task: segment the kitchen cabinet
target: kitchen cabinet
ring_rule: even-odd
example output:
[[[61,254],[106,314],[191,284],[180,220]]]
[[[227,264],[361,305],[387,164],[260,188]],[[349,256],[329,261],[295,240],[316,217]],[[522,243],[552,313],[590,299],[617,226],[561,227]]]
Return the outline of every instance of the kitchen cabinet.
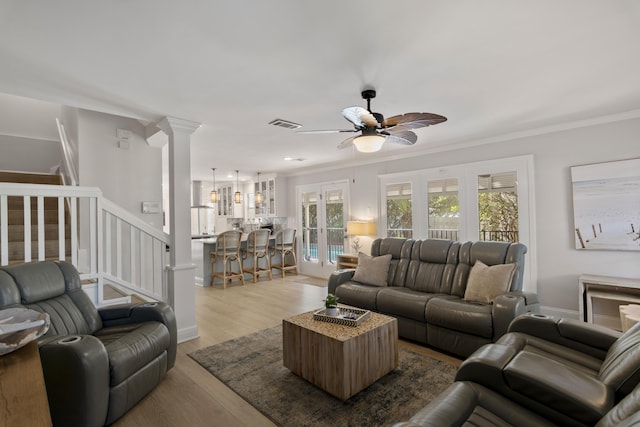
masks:
[[[262,203],[255,203],[255,217],[269,217],[277,215],[276,202],[276,176],[266,176],[264,179],[254,183],[254,193],[261,192],[262,194]]]

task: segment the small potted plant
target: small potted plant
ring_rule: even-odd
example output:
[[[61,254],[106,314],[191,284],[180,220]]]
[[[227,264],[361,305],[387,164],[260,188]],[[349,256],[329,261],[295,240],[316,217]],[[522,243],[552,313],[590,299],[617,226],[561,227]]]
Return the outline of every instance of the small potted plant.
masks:
[[[330,293],[329,293],[324,301],[325,302],[326,314],[329,316],[336,316],[339,314],[339,310],[337,306],[338,298],[338,297]]]

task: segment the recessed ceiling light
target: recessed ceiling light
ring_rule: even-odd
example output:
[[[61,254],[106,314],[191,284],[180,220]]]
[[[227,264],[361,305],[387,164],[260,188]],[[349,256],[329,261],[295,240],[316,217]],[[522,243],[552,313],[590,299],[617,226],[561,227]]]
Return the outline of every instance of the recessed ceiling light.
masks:
[[[288,161],[290,161],[294,159],[291,157],[284,157],[283,160]]]
[[[301,162],[305,160],[306,159],[300,158],[284,157],[283,160],[288,161],[296,161]]]

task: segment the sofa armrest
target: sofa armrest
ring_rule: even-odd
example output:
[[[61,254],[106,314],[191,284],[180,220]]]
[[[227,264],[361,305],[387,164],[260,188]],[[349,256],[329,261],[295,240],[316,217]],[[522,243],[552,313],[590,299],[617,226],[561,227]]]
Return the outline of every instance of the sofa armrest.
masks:
[[[101,426],[106,423],[109,400],[110,380],[109,360],[106,349],[98,338],[89,335],[50,336],[39,341],[39,350],[52,419],[54,425]]]
[[[167,370],[173,367],[175,363],[177,348],[177,326],[174,312],[168,304],[161,302],[149,302],[145,303],[123,304],[102,308],[98,311],[102,319],[103,327],[108,327],[124,325],[134,323],[140,323],[148,321],[155,321],[163,323],[169,329],[170,339],[170,345],[167,356]]]
[[[507,295],[512,295],[523,298],[527,307],[531,306],[538,307],[540,303],[538,293],[529,292],[517,291],[507,292],[506,296]],[[531,311],[530,309],[526,311]]]
[[[503,294],[493,300],[492,314],[494,331],[493,334],[493,341],[495,341],[507,332],[510,324],[517,317],[522,314],[526,313],[526,303],[524,297],[512,294]]]
[[[602,358],[614,342],[620,337],[621,333],[607,328],[571,319],[561,318],[537,314],[529,313],[516,318],[509,327],[509,332],[519,332],[546,340],[589,354],[595,357]]]
[[[330,275],[328,285],[328,292],[335,295],[335,291],[338,286],[345,282],[350,281],[355,273],[355,269],[342,269],[334,272]]]

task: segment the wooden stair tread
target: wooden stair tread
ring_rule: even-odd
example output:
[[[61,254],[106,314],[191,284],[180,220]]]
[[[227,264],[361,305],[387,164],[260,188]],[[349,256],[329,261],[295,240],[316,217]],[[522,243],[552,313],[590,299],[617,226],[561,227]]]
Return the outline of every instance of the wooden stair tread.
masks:
[[[62,185],[62,181],[60,175],[19,172],[0,171],[0,182],[21,183],[56,185]]]

